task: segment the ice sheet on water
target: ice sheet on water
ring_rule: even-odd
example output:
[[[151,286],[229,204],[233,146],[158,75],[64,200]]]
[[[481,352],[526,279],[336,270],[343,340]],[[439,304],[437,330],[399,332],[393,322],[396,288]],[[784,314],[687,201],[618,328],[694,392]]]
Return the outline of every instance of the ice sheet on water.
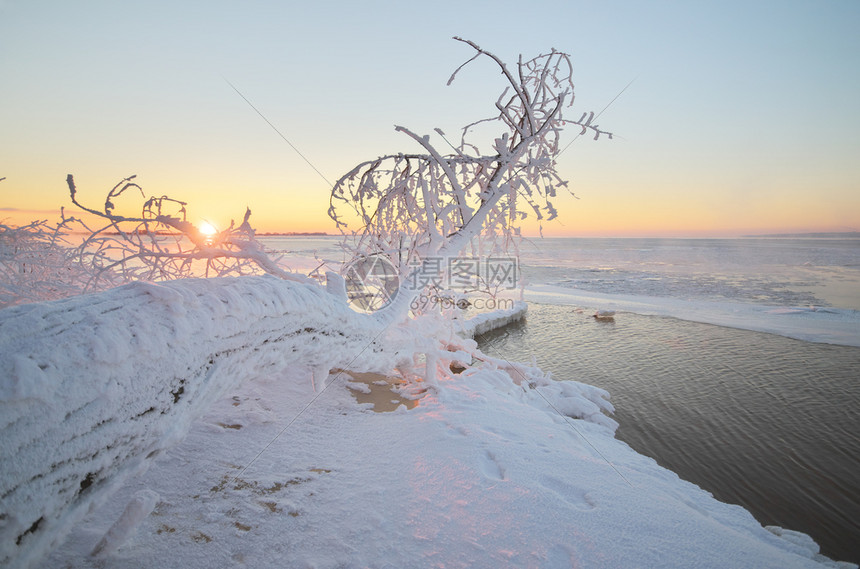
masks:
[[[545,239],[523,243],[523,272],[531,284],[555,284],[598,293],[679,298],[689,300],[724,301],[782,306],[829,306],[858,309],[860,303],[860,240],[786,239]]]
[[[860,311],[831,308],[821,309],[814,307],[784,307],[725,301],[692,300],[666,297],[601,293],[545,284],[527,286],[525,300],[553,304],[575,305],[592,309],[598,307],[607,310],[624,311],[647,315],[665,316],[691,321],[776,334],[801,340],[860,347]]]
[[[600,293],[668,297],[691,300],[711,300],[774,305],[813,305],[822,306],[828,303],[807,290],[814,282],[799,280],[784,280],[762,275],[723,275],[700,272],[689,274],[659,273],[651,271],[627,271],[608,269],[596,275],[591,271],[567,270],[569,276],[554,283],[560,286]]]

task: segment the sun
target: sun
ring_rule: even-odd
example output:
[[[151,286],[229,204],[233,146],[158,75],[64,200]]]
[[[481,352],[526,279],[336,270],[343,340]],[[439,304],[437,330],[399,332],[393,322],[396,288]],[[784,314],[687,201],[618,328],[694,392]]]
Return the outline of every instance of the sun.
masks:
[[[202,235],[207,236],[213,236],[218,232],[217,228],[210,223],[206,221],[202,221],[199,225],[199,230]]]

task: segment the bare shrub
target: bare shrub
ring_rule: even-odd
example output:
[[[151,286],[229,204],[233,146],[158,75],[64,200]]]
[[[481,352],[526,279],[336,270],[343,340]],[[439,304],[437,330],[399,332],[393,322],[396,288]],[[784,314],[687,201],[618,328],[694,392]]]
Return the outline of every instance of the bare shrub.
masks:
[[[79,219],[64,218],[65,223],[74,222],[85,229],[85,237],[74,253],[74,259],[88,275],[85,289],[101,289],[132,281],[159,281],[193,277],[234,276],[267,273],[289,280],[312,282],[307,278],[290,272],[281,267],[278,263],[255,237],[255,231],[249,222],[251,211],[247,209],[241,223],[237,227],[232,220],[229,227],[212,235],[205,234],[187,219],[187,203],[167,196],[146,196],[140,186],[134,182],[135,176],[123,179],[109,191],[101,211],[78,202],[74,176],[68,175],[67,180],[72,203],[82,210],[94,216],[102,225],[92,228]],[[141,194],[140,216],[132,217],[117,214],[115,202],[126,193]]]
[[[58,299],[83,293],[104,290],[135,281],[153,282],[185,278],[236,276],[268,273],[283,279],[315,284],[312,279],[289,271],[257,239],[249,221],[251,212],[248,208],[238,227],[232,220],[229,227],[212,235],[205,234],[187,219],[187,203],[167,196],[146,196],[132,176],[121,181],[108,191],[103,207],[96,209],[80,203],[73,175],[68,175],[67,182],[72,203],[92,216],[97,223],[68,215],[62,208],[60,221],[53,225],[44,220],[17,227],[0,224],[0,308],[16,304]],[[119,199],[139,199],[139,216],[127,216],[117,213]]]
[[[0,308],[16,304],[63,298],[82,293],[88,276],[74,260],[74,251],[65,239],[64,224],[52,225],[43,220],[17,227],[0,224]]]

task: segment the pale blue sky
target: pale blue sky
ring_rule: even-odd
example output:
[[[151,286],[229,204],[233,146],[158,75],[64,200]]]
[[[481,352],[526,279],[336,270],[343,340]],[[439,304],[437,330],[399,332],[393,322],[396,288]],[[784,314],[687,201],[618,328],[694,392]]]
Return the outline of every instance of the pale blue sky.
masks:
[[[466,123],[488,115],[504,83],[488,62],[474,62],[447,88],[449,73],[473,54],[450,36],[465,36],[513,63],[520,52],[529,57],[553,47],[573,55],[577,93],[576,111],[600,110],[634,78],[634,82],[598,121],[618,136],[614,141],[579,140],[560,158],[559,169],[581,199],[560,201],[561,222],[546,226],[549,233],[594,234],[738,234],[751,231],[860,230],[860,2],[852,0],[749,2],[320,2],[132,2],[0,0],[0,178],[0,217],[14,215],[8,208],[46,210],[66,203],[64,176],[73,173],[88,200],[97,201],[120,178],[135,173],[148,192],[188,198],[199,215],[224,223],[250,206],[262,230],[332,230],[323,217],[328,203],[326,183],[248,107],[223,79],[230,79],[332,182],[358,162],[386,153],[415,150],[413,142],[392,130],[395,123],[426,134],[438,126],[450,134]]]

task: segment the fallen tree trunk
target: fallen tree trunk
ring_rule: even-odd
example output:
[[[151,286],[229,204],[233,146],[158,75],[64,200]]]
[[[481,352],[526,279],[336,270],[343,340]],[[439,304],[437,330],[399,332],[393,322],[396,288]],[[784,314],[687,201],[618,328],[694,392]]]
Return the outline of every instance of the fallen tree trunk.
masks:
[[[383,359],[381,342],[375,340],[383,328],[370,317],[352,312],[345,303],[319,287],[284,281],[271,276],[172,281],[161,285],[139,283],[96,294],[9,308],[0,312],[0,567],[28,567],[59,544],[70,527],[132,474],[146,468],[155,456],[184,437],[192,420],[229,387],[260,374],[299,364],[326,368],[374,369]]]

